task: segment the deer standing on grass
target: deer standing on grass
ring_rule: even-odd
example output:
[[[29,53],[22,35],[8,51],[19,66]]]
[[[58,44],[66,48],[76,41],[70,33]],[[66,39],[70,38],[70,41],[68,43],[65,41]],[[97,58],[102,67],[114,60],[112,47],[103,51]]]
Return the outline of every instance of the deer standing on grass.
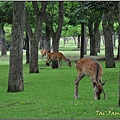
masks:
[[[104,97],[106,100],[106,96],[104,91],[103,86],[105,83],[106,82],[102,83],[102,75],[103,73],[101,65],[95,60],[92,58],[81,58],[81,59],[77,61],[76,65],[76,69],[78,73],[78,75],[75,81],[75,86],[74,97],[75,99],[78,98],[78,85],[81,79],[85,76],[89,76],[92,82],[94,91],[94,99],[96,100],[100,100],[100,95],[103,91]]]
[[[57,59],[58,63],[58,67],[61,68],[62,63],[62,59],[63,60],[67,62],[69,67],[71,67],[71,61],[64,56],[61,52],[52,52],[48,54],[46,64],[47,65],[51,64],[50,63],[53,59]]]
[[[43,57],[46,56],[47,58],[47,55],[51,52],[49,50],[43,49],[41,50],[42,60],[43,62]]]

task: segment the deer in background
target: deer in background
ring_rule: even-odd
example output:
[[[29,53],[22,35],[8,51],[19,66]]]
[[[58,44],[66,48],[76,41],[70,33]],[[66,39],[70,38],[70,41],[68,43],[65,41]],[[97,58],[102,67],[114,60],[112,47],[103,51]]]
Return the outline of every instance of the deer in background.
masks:
[[[43,49],[40,51],[42,56],[42,60],[43,62],[43,58],[45,55],[47,59],[47,57],[50,52],[49,50]]]
[[[104,97],[106,100],[106,96],[104,91],[103,86],[104,85],[106,81],[102,83],[102,75],[103,73],[101,65],[95,60],[92,58],[81,58],[81,59],[77,61],[76,65],[76,69],[78,73],[78,75],[75,81],[74,96],[75,99],[78,98],[78,85],[80,81],[81,81],[84,76],[89,76],[92,82],[94,91],[94,99],[96,100],[100,100],[100,96],[103,91]]]
[[[47,65],[51,64],[50,63],[53,59],[57,59],[58,63],[58,67],[61,68],[62,63],[62,59],[63,60],[67,62],[69,67],[71,67],[71,61],[64,56],[61,52],[52,52],[48,54],[46,64]]]

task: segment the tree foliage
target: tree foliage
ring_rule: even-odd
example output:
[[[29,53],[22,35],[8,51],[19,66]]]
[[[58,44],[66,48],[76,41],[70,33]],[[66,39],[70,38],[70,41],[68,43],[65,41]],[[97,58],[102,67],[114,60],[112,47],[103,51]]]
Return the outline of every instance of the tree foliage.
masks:
[[[0,24],[4,24],[7,23],[12,24],[13,10],[13,2],[9,1],[2,1],[4,2],[0,2]]]

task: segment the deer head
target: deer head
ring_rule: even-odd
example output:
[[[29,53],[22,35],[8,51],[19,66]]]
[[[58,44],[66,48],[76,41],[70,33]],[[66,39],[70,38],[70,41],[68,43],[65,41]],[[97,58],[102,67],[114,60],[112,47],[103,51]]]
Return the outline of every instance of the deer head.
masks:
[[[96,100],[100,100],[100,96],[103,91],[103,85],[105,85],[106,81],[101,84],[96,83],[98,82],[93,82],[94,92],[94,99]]]

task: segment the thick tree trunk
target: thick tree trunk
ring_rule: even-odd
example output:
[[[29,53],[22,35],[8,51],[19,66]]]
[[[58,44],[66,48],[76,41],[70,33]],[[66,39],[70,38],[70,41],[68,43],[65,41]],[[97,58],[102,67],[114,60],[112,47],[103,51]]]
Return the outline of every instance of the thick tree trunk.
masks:
[[[59,50],[59,39],[52,39],[53,50],[54,52],[58,52]]]
[[[95,37],[96,41],[97,41],[96,46],[96,50],[99,54],[100,52],[100,45],[101,41],[100,37],[100,33],[101,32],[97,31]]]
[[[22,67],[23,61],[23,47],[24,31],[24,26],[25,10],[25,2],[14,2],[13,18],[12,29],[12,35],[10,47],[10,67],[8,81],[8,90],[6,91],[11,92],[18,92],[24,90],[23,75],[23,65]]]
[[[113,49],[112,34],[112,30],[109,24],[108,25],[109,21],[110,21],[112,20],[108,17],[112,16],[111,17],[113,16],[110,14],[105,14],[104,16],[103,14],[102,24],[103,28],[103,32],[105,40],[105,56],[106,64],[106,68],[111,68],[115,67],[115,63]]]
[[[47,25],[45,30],[46,32],[44,43],[44,49],[51,51],[50,46],[51,46],[50,43],[51,42],[50,37],[50,31],[48,26]]]
[[[95,55],[96,56],[97,55],[96,48],[96,43],[94,31],[93,24],[93,22],[90,22],[88,25],[89,29],[90,39],[90,55]]]
[[[33,1],[35,2],[32,2],[34,9],[35,14],[36,12],[36,26],[35,31],[33,34],[28,18],[28,14],[26,14],[26,28],[30,42],[30,60],[29,73],[39,73],[38,62],[38,47],[39,41],[42,37],[42,24],[43,20],[47,5],[47,2],[41,2],[41,6],[42,6],[40,11],[39,12],[37,1]]]
[[[30,55],[30,60],[29,73],[39,73],[38,62],[38,45],[39,41],[37,41],[36,37],[35,39],[35,34],[34,34],[31,41],[30,42],[31,46]]]
[[[54,39],[57,37],[53,38],[55,37],[52,37],[52,42],[53,50],[54,52],[58,52],[59,50],[59,39]],[[58,62],[55,58],[53,61],[52,59],[52,68],[58,68]]]
[[[100,52],[100,38],[99,27],[100,21],[96,21],[94,24],[94,28],[95,42],[95,47],[96,53],[99,52]]]

